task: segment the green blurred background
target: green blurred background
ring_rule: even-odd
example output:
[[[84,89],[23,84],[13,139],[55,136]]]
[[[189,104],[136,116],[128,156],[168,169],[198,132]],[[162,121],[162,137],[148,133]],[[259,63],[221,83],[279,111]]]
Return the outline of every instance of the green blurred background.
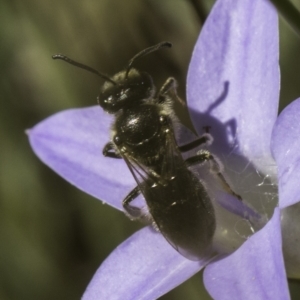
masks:
[[[189,0],[88,0],[84,1],[66,0],[0,0],[0,70],[1,74],[0,145],[0,300],[31,299],[79,299],[92,276],[101,263],[116,246],[141,227],[139,223],[129,221],[122,213],[115,210],[71,186],[39,161],[30,148],[24,131],[53,113],[69,108],[95,105],[100,83],[98,77],[64,63],[51,60],[51,55],[60,52],[108,74],[113,74],[123,68],[131,57],[142,49],[164,40],[173,42],[173,49],[160,51],[137,62],[137,66],[150,72],[159,86],[167,76],[175,76],[179,82],[179,94],[185,99],[185,81],[190,56],[202,22],[214,1]],[[281,65],[282,75],[281,108],[300,95],[300,40],[282,19],[280,23],[281,41]],[[200,272],[190,280],[160,299],[210,299],[202,285]],[[290,283],[293,298],[298,299],[299,285],[296,281]],[[181,112],[180,117],[186,121],[187,112]],[[294,0],[294,4],[300,8],[300,0]]]

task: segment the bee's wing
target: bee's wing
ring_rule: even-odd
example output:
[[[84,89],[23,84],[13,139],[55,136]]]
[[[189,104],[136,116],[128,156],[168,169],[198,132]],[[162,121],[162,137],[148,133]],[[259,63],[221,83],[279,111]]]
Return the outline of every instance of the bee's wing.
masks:
[[[133,176],[140,188],[143,193],[143,189],[151,187],[160,184],[164,184],[167,180],[171,180],[177,172],[178,165],[184,164],[184,161],[178,148],[176,140],[172,131],[171,130],[165,134],[165,143],[161,145],[160,152],[158,155],[162,156],[158,163],[158,168],[155,170],[150,167],[146,166],[139,162],[136,158],[132,156],[127,154],[123,154],[122,156],[126,163]]]
[[[164,152],[161,167],[160,175],[163,179],[168,180],[172,179],[176,173],[177,171],[178,165],[184,164],[184,161],[180,152],[178,148],[176,140],[173,132],[171,129],[166,133],[165,140],[165,145],[163,146]]]
[[[127,165],[135,180],[147,203],[151,203],[152,199],[156,199],[158,200],[165,196],[162,195],[160,186],[161,184],[158,179],[154,178],[149,169],[143,166],[137,161],[132,157],[124,155],[123,158]],[[190,260],[191,258],[187,252],[176,245],[162,229],[159,222],[158,222],[151,216],[152,220],[156,224],[153,224],[156,228],[165,238],[172,247],[181,254]],[[169,167],[170,165],[165,164],[164,167]],[[168,168],[168,173],[170,170]]]
[[[144,195],[145,196],[144,192],[146,188],[152,188],[150,187],[159,183],[160,178],[157,173],[142,164],[137,160],[133,157],[126,155],[126,154],[122,156],[141,191]]]
[[[207,196],[201,183],[188,169],[177,147],[176,141],[171,134],[167,138],[164,146],[165,152],[161,165],[161,174],[158,174],[149,168],[141,164],[133,157],[125,155],[123,157],[137,184],[147,203],[149,211],[158,229],[173,248],[185,257],[191,260],[198,260],[204,252],[204,245],[210,244],[211,233],[207,234],[207,228],[213,228],[214,226],[209,215],[212,211]],[[185,233],[191,233],[191,238],[187,237]],[[184,199],[189,199],[184,204]],[[186,232],[182,229],[187,227]]]

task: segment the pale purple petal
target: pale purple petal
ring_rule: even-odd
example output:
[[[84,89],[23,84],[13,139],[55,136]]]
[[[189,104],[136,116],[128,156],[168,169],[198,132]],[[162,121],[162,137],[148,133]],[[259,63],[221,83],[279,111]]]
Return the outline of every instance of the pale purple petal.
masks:
[[[47,165],[65,179],[80,189],[91,195],[108,203],[116,208],[121,209],[121,201],[126,195],[135,185],[133,178],[128,169],[122,160],[114,159],[103,157],[102,152],[105,143],[109,141],[109,129],[111,122],[111,117],[103,112],[99,106],[80,109],[72,109],[58,113],[48,118],[26,132],[29,136],[31,146],[38,157]]]
[[[274,157],[278,166],[279,190],[279,206],[283,208],[296,203],[300,201],[300,122],[300,99],[297,99],[284,109],[278,118],[275,124],[272,136],[272,149]]]
[[[236,252],[225,258],[217,262],[212,263],[204,270],[204,283],[211,296],[216,300],[241,300],[239,299],[248,300],[258,299],[267,300],[282,300],[289,299],[289,294],[281,248],[282,246],[280,224],[280,211],[277,207],[272,218],[264,228],[246,241]]]
[[[283,246],[283,251],[286,270],[287,274],[289,278],[293,278],[300,279],[300,238],[299,240],[300,234],[300,202],[291,206],[285,208],[281,210],[281,223]]]
[[[222,148],[222,153],[231,151],[234,146],[238,147],[240,153],[253,161],[263,156],[270,157],[270,142],[272,128],[277,116],[279,94],[278,37],[278,23],[276,11],[268,0],[223,0],[216,3],[209,16],[203,28],[194,50],[188,74],[187,87],[188,104],[194,124],[199,133],[202,133],[203,126],[211,126],[211,132],[215,139],[214,145],[216,150]]]
[[[284,109],[279,116],[275,124],[272,136],[272,145],[273,154],[278,166],[279,188],[279,204],[282,209],[282,222],[281,220],[283,239],[283,249],[287,273],[289,277],[296,278],[300,278],[300,243],[299,239],[300,229],[299,223],[300,201],[300,152],[299,154],[300,145],[299,135],[300,129],[300,99],[297,99]]]
[[[96,300],[100,299],[121,300],[130,300],[137,299],[141,300],[152,299],[156,299],[174,288],[189,278],[196,273],[208,263],[208,261],[194,262],[186,259],[171,247],[161,235],[148,227],[146,227],[136,233],[116,248],[104,262],[97,271],[84,294],[83,300]]]

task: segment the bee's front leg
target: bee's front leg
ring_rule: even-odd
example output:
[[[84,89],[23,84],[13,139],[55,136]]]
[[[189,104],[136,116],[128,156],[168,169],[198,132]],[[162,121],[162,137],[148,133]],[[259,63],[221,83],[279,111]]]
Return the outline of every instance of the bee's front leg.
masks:
[[[169,77],[163,85],[159,91],[157,97],[159,105],[165,103],[167,99],[170,99],[175,100],[181,104],[182,106],[186,106],[185,102],[177,95],[177,82],[174,77]]]

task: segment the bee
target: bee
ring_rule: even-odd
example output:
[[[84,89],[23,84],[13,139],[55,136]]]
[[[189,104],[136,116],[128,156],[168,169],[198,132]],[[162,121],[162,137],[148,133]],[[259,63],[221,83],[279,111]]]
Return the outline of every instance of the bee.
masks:
[[[129,62],[125,69],[111,77],[105,75],[90,67],[77,62],[61,54],[54,55],[52,59],[60,59],[73,65],[93,73],[105,80],[97,99],[100,106],[109,114],[113,114],[115,118],[111,128],[110,141],[103,147],[103,155],[109,158],[124,160],[138,185],[125,197],[122,203],[126,214],[132,219],[149,219],[154,226],[179,253],[191,260],[199,260],[208,254],[211,249],[216,223],[213,205],[206,189],[202,182],[191,169],[192,166],[209,162],[227,190],[236,196],[227,183],[221,172],[221,168],[212,154],[206,150],[200,150],[197,154],[186,159],[181,154],[212,141],[210,134],[205,133],[195,140],[184,145],[178,145],[175,136],[175,128],[180,124],[176,117],[173,107],[174,101],[181,101],[176,93],[177,85],[176,80],[172,77],[168,78],[157,92],[151,76],[147,73],[132,67],[136,60],[157,50],[171,46],[170,42],[161,42],[138,53]],[[144,196],[147,207],[147,211],[132,204],[133,200],[140,195]]]

